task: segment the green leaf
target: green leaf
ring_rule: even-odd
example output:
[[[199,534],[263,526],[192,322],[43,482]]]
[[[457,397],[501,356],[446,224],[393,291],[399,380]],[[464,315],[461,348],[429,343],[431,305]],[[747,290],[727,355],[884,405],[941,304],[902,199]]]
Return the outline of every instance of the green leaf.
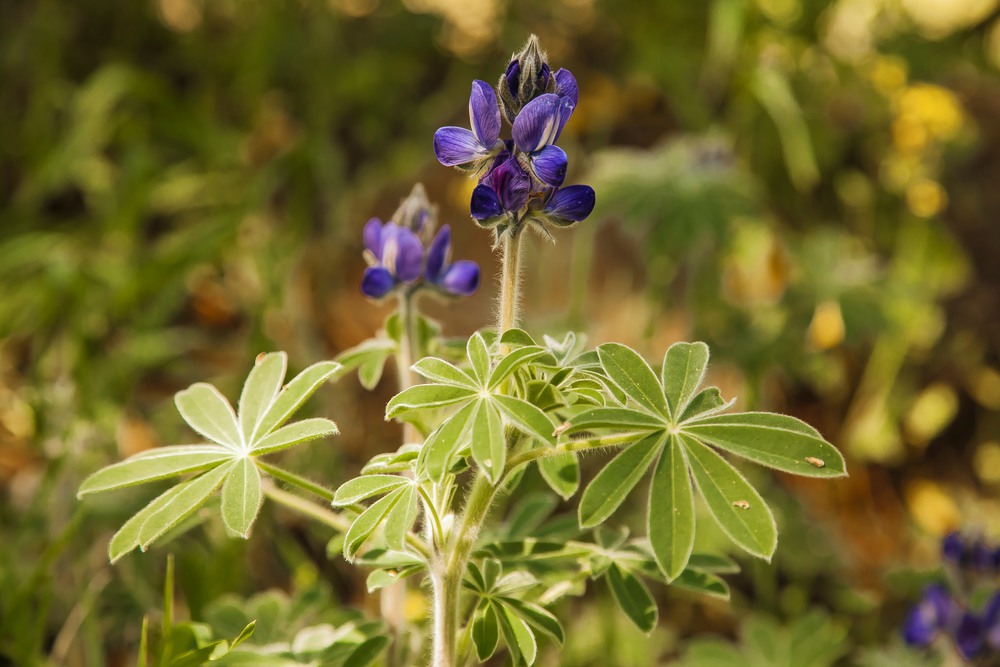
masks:
[[[403,489],[399,500],[386,516],[386,523],[384,531],[387,547],[401,552],[405,547],[405,538],[417,517],[418,511],[418,491],[416,485],[411,482]]]
[[[427,357],[420,360],[411,367],[416,372],[433,383],[459,386],[478,391],[479,387],[475,380],[462,370],[448,362],[435,357]]]
[[[726,582],[714,574],[689,568],[683,571],[679,576],[671,581],[671,585],[695,592],[726,600],[730,599],[730,591]]]
[[[346,482],[337,489],[332,504],[336,506],[350,505],[372,497],[384,494],[411,482],[408,478],[396,475],[373,474],[359,477]]]
[[[578,511],[580,528],[591,528],[604,522],[621,504],[645,473],[657,454],[662,448],[666,436],[662,433],[654,433],[625,449],[620,453],[599,472],[583,492]]]
[[[566,501],[576,493],[580,483],[580,473],[579,464],[575,454],[571,452],[543,457],[537,461],[540,474],[552,490]]]
[[[368,540],[387,515],[399,501],[406,489],[399,488],[377,501],[356,518],[348,531],[344,542],[343,553],[345,560],[352,562],[361,546]]]
[[[678,419],[677,422],[683,422],[694,419],[700,415],[707,416],[728,408],[735,402],[735,399],[728,402],[723,399],[719,389],[715,387],[710,387],[703,390],[693,397]]]
[[[547,444],[554,445],[555,439],[553,434],[554,426],[549,418],[541,409],[523,400],[508,396],[494,395],[493,399],[507,418],[511,422],[521,431]]]
[[[397,351],[398,346],[395,341],[384,338],[373,338],[364,341],[358,345],[341,353],[336,359],[342,366],[342,370],[347,371],[357,368],[360,382],[365,389],[371,390],[378,384],[387,358]]]
[[[502,358],[490,375],[487,387],[491,390],[497,388],[512,373],[527,363],[549,353],[543,348],[535,346],[528,347],[521,347],[509,353]]]
[[[174,488],[181,489],[149,516],[141,527],[138,536],[140,548],[145,551],[150,544],[191,514],[217,489],[233,466],[229,465],[221,465]]]
[[[793,417],[768,412],[749,412],[743,413],[718,415],[692,421],[684,425],[683,431],[696,439],[762,465],[795,474],[813,477],[837,477],[846,475],[846,467],[843,457],[837,449],[823,439],[817,431],[807,424]]]
[[[676,343],[671,346],[664,357],[661,372],[662,385],[672,414],[676,417],[682,414],[703,380],[709,359],[709,348],[703,341],[693,343]]]
[[[94,473],[84,480],[78,492],[78,498],[90,494],[136,485],[209,468],[233,457],[233,452],[230,448],[217,445],[181,445],[152,449],[133,456],[123,461],[106,467]]]
[[[522,494],[516,500],[507,522],[506,534],[511,540],[528,536],[552,514],[558,502],[552,495],[545,492]]]
[[[477,407],[477,402],[470,402],[441,424],[428,438],[420,452],[417,462],[418,470],[424,470],[431,480],[441,482],[451,466],[452,461],[457,451],[465,444],[466,434]]]
[[[175,395],[175,404],[183,419],[196,431],[210,440],[237,450],[243,450],[243,441],[234,411],[230,404],[214,386],[204,383],[197,383]]]
[[[480,399],[477,403],[477,408],[471,424],[471,453],[474,459],[492,484],[497,484],[506,464],[506,444],[500,415],[490,399]]]
[[[343,667],[368,667],[384,652],[390,641],[388,637],[384,635],[379,635],[367,639],[355,648],[343,664]]]
[[[257,440],[284,424],[320,386],[341,369],[341,365],[333,361],[323,361],[308,367],[299,374],[282,389],[271,405],[260,419],[256,431]]]
[[[629,347],[616,343],[609,343],[598,346],[598,353],[603,367],[609,378],[627,395],[637,403],[653,413],[668,418],[669,412],[664,394],[656,376],[643,358]]]
[[[658,608],[649,591],[642,581],[616,564],[612,564],[608,570],[606,576],[613,595],[619,606],[635,626],[644,633],[649,634],[656,627],[658,616]]]
[[[250,458],[242,458],[235,465],[226,478],[222,491],[221,513],[224,524],[232,531],[244,538],[248,538],[250,529],[260,509],[262,498],[260,476],[258,469]]]
[[[662,430],[667,426],[666,422],[661,418],[642,411],[634,410],[630,408],[602,408],[591,409],[574,416],[569,420],[571,425],[570,432],[601,428],[609,428],[629,430]]]
[[[283,351],[264,355],[255,365],[245,381],[239,404],[238,415],[240,428],[245,442],[252,442],[258,425],[279,393],[287,368],[287,356]]]
[[[467,346],[467,355],[479,384],[484,387],[489,379],[490,367],[490,353],[481,333],[477,331],[469,339]]]
[[[484,662],[495,653],[499,639],[499,626],[496,613],[493,604],[487,601],[476,609],[472,622],[472,639],[476,649],[477,656],[480,662]]]
[[[719,455],[701,443],[682,436],[692,473],[711,513],[725,533],[739,546],[754,555],[769,561],[777,545],[777,531],[774,517],[756,490],[744,479],[742,475]]]
[[[535,346],[536,342],[524,329],[514,329],[509,329],[503,332],[500,339],[501,344],[513,347],[530,346]]]
[[[537,644],[533,633],[525,621],[505,605],[501,605],[498,611],[498,616],[502,633],[510,651],[515,664],[522,661],[529,666],[533,664],[537,655]]]
[[[712,573],[734,574],[740,572],[740,567],[738,563],[727,556],[718,554],[694,553],[690,556],[688,567],[694,569]]]
[[[109,560],[112,564],[131,551],[140,546],[139,533],[144,523],[162,507],[172,501],[174,497],[184,490],[184,484],[180,484],[169,489],[157,497],[129,519],[115,534],[110,541],[108,551]]]
[[[253,444],[252,451],[253,456],[260,456],[284,449],[315,439],[339,434],[339,430],[333,421],[323,418],[311,418],[295,422],[277,429]]]
[[[663,449],[654,471],[649,493],[648,518],[648,534],[655,559],[661,570],[669,580],[676,578],[683,570],[688,562],[692,551],[695,531],[695,516],[693,491],[682,445],[676,437],[672,437]]]
[[[386,419],[389,419],[402,416],[411,411],[444,407],[473,397],[476,392],[470,389],[452,386],[429,384],[421,384],[409,388],[398,394],[389,401],[386,410]]]
[[[549,636],[561,646],[565,643],[565,633],[557,617],[543,607],[537,604],[526,602],[518,598],[510,597],[501,597],[500,599],[504,604],[512,609],[531,626]]]

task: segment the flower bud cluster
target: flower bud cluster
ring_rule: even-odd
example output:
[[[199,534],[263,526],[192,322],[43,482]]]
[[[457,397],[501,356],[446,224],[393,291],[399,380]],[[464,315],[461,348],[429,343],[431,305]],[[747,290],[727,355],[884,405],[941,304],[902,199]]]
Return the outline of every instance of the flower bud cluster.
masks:
[[[909,645],[922,647],[929,645],[939,637],[948,637],[960,655],[966,660],[1000,658],[1000,590],[997,586],[996,576],[1000,570],[1000,548],[989,545],[981,539],[970,540],[957,533],[951,533],[942,541],[942,558],[950,568],[957,568],[955,580],[960,582],[970,577],[985,580],[986,603],[982,605],[972,605],[972,598],[982,599],[982,587],[961,586],[962,590],[955,594],[940,584],[929,585],[924,591],[921,601],[910,611],[903,629],[903,638]]]
[[[469,260],[450,261],[451,249],[451,234],[449,225],[443,225],[432,238],[437,210],[429,202],[423,187],[418,183],[393,215],[393,220],[383,223],[379,218],[373,218],[366,224],[363,234],[365,248],[364,257],[368,265],[361,282],[361,292],[371,299],[382,299],[401,289],[415,289],[426,286],[441,294],[449,296],[470,296],[479,286],[480,272],[478,264]]]
[[[587,218],[596,204],[594,189],[586,185],[563,186],[568,164],[567,154],[555,144],[578,103],[579,95],[576,79],[569,70],[561,69],[553,73],[536,37],[532,36],[522,51],[514,55],[495,89],[482,80],[473,81],[469,104],[471,130],[457,127],[441,127],[434,135],[435,156],[443,164],[468,172],[479,179],[470,202],[470,214],[480,226],[494,230],[498,236],[509,229],[515,235],[526,222],[547,233],[547,225],[568,226]],[[503,117],[510,123],[510,139],[500,139]]]

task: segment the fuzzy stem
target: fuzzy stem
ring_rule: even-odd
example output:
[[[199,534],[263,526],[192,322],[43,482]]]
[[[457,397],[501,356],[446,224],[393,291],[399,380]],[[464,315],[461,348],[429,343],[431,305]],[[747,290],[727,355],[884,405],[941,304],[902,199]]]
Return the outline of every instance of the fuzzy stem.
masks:
[[[519,306],[520,264],[521,235],[519,228],[513,227],[503,235],[502,256],[502,267],[498,335],[517,326],[517,319]]]
[[[274,478],[313,494],[328,502],[332,502],[335,493],[320,485],[289,471],[282,469],[259,460],[255,460],[255,463],[259,469]]]
[[[570,452],[581,451],[620,446],[636,440],[637,436],[633,432],[624,434],[616,434],[584,439],[569,440],[550,448],[540,448],[527,451],[511,456],[505,467],[501,482],[520,466],[536,460]]]
[[[417,383],[414,373],[411,369],[411,365],[416,361],[415,308],[416,293],[412,290],[405,290],[398,298],[398,314],[401,330],[401,337],[396,359],[397,374],[398,382],[397,391],[401,392]],[[404,426],[403,443],[419,442],[419,434],[414,426],[406,422]]]
[[[461,576],[444,567],[443,562],[438,562],[432,569],[431,577],[433,597],[432,667],[458,667],[456,652],[458,624],[458,602],[461,583]]]
[[[306,499],[278,488],[272,483],[268,481],[263,481],[263,493],[272,500],[306,516],[322,523],[339,532],[345,532],[350,528],[351,522],[339,514]]]

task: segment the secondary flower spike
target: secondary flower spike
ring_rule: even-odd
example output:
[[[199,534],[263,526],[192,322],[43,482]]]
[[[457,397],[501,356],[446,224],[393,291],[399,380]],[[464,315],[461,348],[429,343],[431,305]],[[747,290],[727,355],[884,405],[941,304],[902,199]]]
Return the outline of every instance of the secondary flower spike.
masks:
[[[437,233],[428,250],[424,275],[427,282],[434,287],[448,295],[455,296],[469,296],[477,290],[480,278],[480,270],[478,264],[470,260],[460,260],[450,263],[451,247],[451,233],[449,225],[444,225]]]
[[[369,265],[362,278],[361,289],[366,296],[376,299],[380,299],[391,293],[398,285],[411,283],[420,277],[423,258],[423,246],[414,232],[393,222],[382,223],[378,218],[371,218],[364,228],[365,258]]]

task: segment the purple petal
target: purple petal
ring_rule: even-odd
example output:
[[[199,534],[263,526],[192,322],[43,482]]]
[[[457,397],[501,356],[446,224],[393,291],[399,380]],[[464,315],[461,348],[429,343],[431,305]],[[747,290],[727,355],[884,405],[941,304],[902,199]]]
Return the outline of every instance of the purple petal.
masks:
[[[422,271],[423,257],[423,246],[418,236],[408,228],[400,228],[398,234],[398,253],[395,264],[395,274],[400,281],[408,283],[420,277]]]
[[[473,132],[482,146],[490,150],[498,140],[501,126],[500,110],[497,102],[496,95],[492,87],[483,81],[475,80],[472,85],[472,90],[469,101],[470,121]]]
[[[993,569],[993,550],[985,544],[982,540],[978,540],[971,549],[971,558],[973,567],[979,570],[986,571]]]
[[[569,99],[574,107],[578,105],[579,95],[577,81],[570,71],[566,69],[560,69],[555,74],[556,90],[556,94],[560,97]]]
[[[964,658],[970,659],[980,652],[983,647],[984,641],[984,630],[981,620],[971,613],[965,612],[962,616],[955,631],[954,638],[956,646]]]
[[[381,220],[377,218],[371,218],[365,226],[363,232],[364,246],[368,250],[379,260],[381,259],[381,244],[380,240],[381,236],[382,224]]]
[[[504,212],[503,207],[496,192],[488,185],[480,184],[473,190],[470,206],[472,217],[478,220],[485,220],[501,216]]]
[[[992,648],[1000,650],[1000,592],[996,592],[987,604],[983,612],[983,617],[986,635],[986,641]]]
[[[543,63],[540,68],[537,78],[538,88],[543,91],[547,88],[551,75],[551,70],[548,63]]]
[[[443,225],[434,238],[428,250],[425,271],[425,275],[428,280],[432,282],[437,282],[447,262],[450,249],[451,237],[449,225]]]
[[[394,288],[397,283],[395,279],[389,271],[385,267],[379,266],[373,266],[366,269],[363,276],[361,284],[361,290],[364,295],[370,298],[379,299],[385,296]]]
[[[511,156],[504,162],[495,166],[480,182],[490,187],[497,195],[504,210],[512,212],[520,210],[526,204],[531,188],[531,180],[527,173],[522,169],[515,157]]]
[[[560,126],[560,115],[562,108],[561,98],[554,94],[543,94],[526,104],[514,120],[512,128],[512,136],[517,148],[526,153],[533,153],[554,141]]]
[[[551,143],[556,142],[559,138],[563,129],[570,118],[575,108],[575,104],[567,97],[562,97],[560,103],[560,108],[557,125]]]
[[[447,270],[440,283],[445,290],[455,295],[462,296],[468,296],[474,293],[478,288],[480,276],[480,270],[478,264],[469,260],[459,260],[452,264]]]
[[[596,199],[594,190],[590,186],[582,185],[572,185],[560,189],[554,194],[545,207],[545,213],[554,218],[569,222],[580,222],[589,216],[595,205]]]
[[[531,165],[535,174],[542,182],[555,187],[561,186],[565,178],[568,161],[566,154],[562,149],[553,145],[544,147],[541,151],[531,156]]]
[[[961,535],[957,532],[952,532],[946,536],[942,541],[942,556],[944,560],[958,565],[962,560],[965,549],[965,545]]]
[[[481,144],[472,131],[462,128],[449,126],[438,129],[435,133],[433,142],[435,154],[440,163],[445,166],[457,166],[471,163],[489,153],[488,149]]]
[[[511,96],[517,97],[518,93],[520,74],[520,63],[516,59],[511,61],[503,76]]]

